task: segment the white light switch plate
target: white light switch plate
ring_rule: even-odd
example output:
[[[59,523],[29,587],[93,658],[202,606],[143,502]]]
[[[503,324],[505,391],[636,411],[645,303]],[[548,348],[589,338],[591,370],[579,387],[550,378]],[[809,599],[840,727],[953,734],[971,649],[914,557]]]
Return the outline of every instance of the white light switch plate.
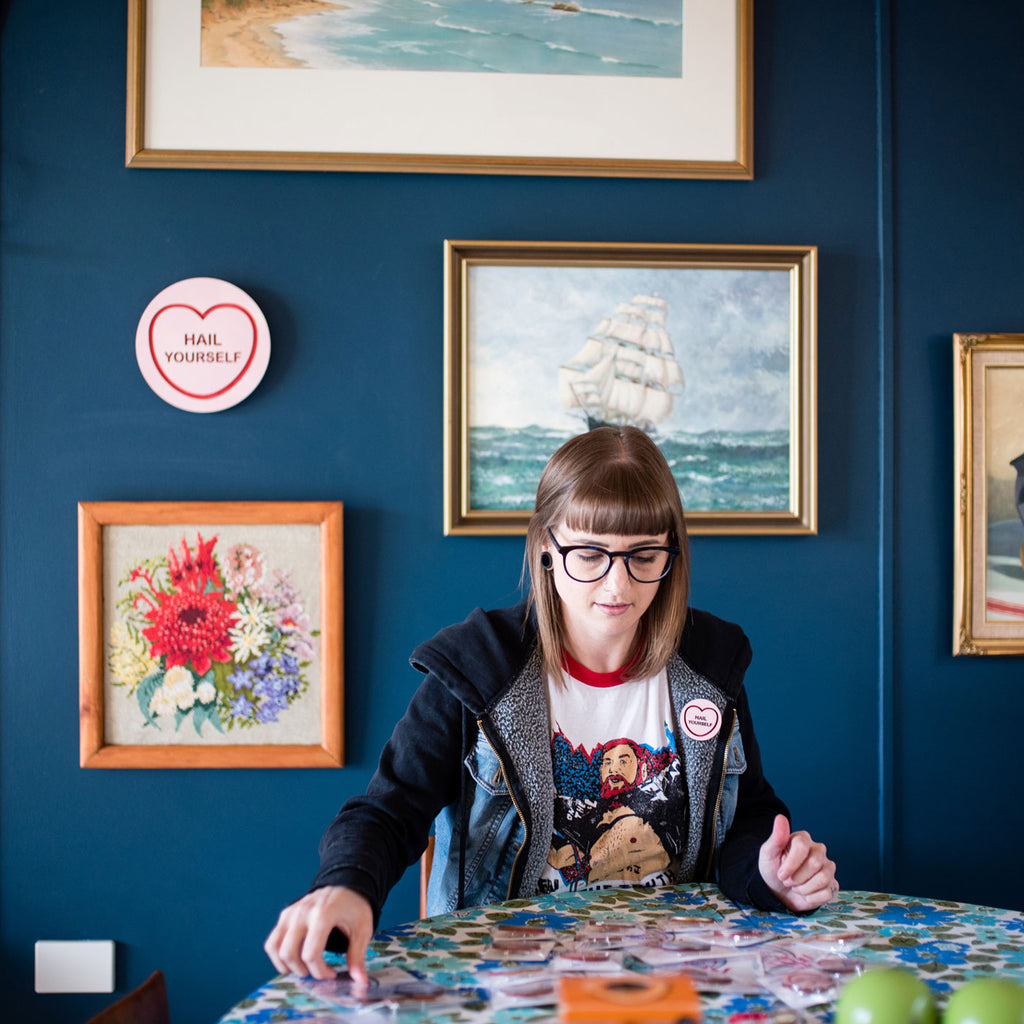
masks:
[[[113,940],[52,941],[40,940],[35,943],[35,993],[84,993],[88,992],[107,993],[113,992],[115,987],[115,944]]]

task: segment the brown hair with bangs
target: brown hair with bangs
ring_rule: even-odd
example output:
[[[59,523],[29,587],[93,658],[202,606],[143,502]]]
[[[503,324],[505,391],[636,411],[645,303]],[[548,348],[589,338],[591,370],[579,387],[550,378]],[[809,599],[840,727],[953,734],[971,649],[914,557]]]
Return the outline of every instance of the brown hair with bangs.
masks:
[[[540,565],[548,530],[562,525],[589,533],[631,535],[668,533],[668,543],[681,549],[670,574],[657,584],[658,592],[644,616],[645,645],[632,674],[637,678],[647,678],[659,672],[678,648],[686,618],[689,584],[690,560],[683,510],[677,484],[662,453],[646,433],[635,427],[602,426],[570,439],[557,450],[545,467],[538,486],[534,512],[528,525],[525,558],[532,584],[530,602],[536,610],[544,671],[560,680],[564,634],[561,604],[550,572]]]

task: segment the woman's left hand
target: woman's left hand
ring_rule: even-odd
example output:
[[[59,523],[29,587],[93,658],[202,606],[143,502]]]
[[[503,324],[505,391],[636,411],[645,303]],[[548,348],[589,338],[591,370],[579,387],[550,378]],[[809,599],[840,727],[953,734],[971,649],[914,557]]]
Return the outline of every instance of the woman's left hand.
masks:
[[[784,815],[778,814],[775,819],[772,833],[760,848],[758,867],[761,875],[772,892],[791,910],[801,912],[812,910],[832,900],[840,890],[835,876],[836,864],[828,858],[825,845],[814,841],[806,831],[791,832],[789,822]]]

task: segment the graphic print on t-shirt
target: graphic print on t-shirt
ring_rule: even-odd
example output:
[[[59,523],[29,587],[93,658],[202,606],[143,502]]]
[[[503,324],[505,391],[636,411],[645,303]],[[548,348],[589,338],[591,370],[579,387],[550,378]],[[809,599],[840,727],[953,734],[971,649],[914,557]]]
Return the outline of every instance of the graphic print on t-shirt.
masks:
[[[541,891],[632,885],[665,885],[675,883],[688,831],[688,805],[686,784],[670,730],[661,722],[662,746],[641,743],[627,736],[612,736],[588,749],[584,744],[574,745],[560,728],[553,735],[552,753],[556,795],[554,813],[555,830],[547,865],[540,883]]]

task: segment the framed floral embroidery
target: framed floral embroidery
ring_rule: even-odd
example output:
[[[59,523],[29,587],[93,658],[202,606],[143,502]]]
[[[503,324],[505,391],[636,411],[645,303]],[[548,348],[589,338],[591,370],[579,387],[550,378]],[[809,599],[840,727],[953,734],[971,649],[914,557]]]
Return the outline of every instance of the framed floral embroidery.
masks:
[[[335,767],[343,764],[342,506],[341,502],[145,503],[79,503],[80,764],[84,767],[131,768],[156,767]]]

